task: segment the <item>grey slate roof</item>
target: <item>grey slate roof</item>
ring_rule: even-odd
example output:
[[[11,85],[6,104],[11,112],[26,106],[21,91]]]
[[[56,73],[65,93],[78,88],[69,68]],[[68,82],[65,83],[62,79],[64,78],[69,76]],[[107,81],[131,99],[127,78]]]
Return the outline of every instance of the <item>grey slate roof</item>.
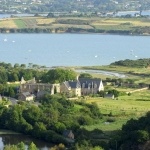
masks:
[[[21,94],[25,97],[28,97],[33,95],[33,96],[35,95],[28,93],[30,92],[24,92]]]
[[[81,86],[79,82],[80,81],[66,81],[64,82],[67,88],[71,87],[72,88],[81,88]]]
[[[81,88],[89,88],[88,87],[92,88],[92,86],[96,85],[98,88],[100,86],[101,80],[102,79],[97,79],[83,78],[79,78],[79,81],[81,85]],[[84,84],[84,87],[83,86]]]
[[[69,84],[71,88],[81,88],[81,86],[79,82],[77,81],[68,81]]]
[[[70,86],[68,81],[65,81],[64,83],[68,89]]]

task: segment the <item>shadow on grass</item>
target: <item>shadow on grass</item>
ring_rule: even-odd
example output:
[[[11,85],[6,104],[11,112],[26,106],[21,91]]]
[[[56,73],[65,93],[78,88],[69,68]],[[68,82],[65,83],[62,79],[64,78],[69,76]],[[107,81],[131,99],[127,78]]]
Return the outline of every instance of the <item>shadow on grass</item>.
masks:
[[[145,102],[149,101],[150,101],[150,100],[146,99],[136,99],[136,101],[147,101]]]

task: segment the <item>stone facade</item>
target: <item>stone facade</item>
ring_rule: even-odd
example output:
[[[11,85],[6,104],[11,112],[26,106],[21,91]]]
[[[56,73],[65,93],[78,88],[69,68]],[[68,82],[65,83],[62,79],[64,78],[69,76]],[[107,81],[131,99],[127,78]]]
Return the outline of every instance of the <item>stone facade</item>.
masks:
[[[101,79],[94,79],[82,78],[80,79],[79,77],[79,81],[81,85],[81,95],[98,94],[97,93],[104,90],[104,88],[103,83]]]
[[[42,83],[36,83],[35,79],[34,79],[27,81],[26,81],[22,78],[21,82],[20,83],[20,93],[28,92],[32,94],[35,94],[37,98],[39,98],[43,96],[44,96],[44,94],[48,93],[52,95],[56,92],[56,93],[60,93],[60,84],[56,84]]]
[[[21,100],[27,101],[31,101],[34,100],[35,96],[35,95],[28,92],[24,92],[20,94],[18,99]]]
[[[77,96],[81,96],[81,87],[79,82],[77,81],[66,81],[61,84],[61,88],[60,89],[61,93],[65,93],[68,97]]]
[[[79,97],[83,95],[96,94],[100,91],[105,89],[104,88],[103,83],[101,79],[96,79],[80,78],[76,81],[66,81],[61,84],[62,85],[58,84],[40,83],[36,83],[35,78],[31,80],[27,81],[25,81],[22,77],[20,84],[20,93],[27,92],[31,93],[36,95],[36,98],[39,98],[43,96],[47,93],[51,94],[52,95],[56,93],[63,93],[67,95],[69,97],[79,96]]]
[[[87,95],[92,94],[96,94],[100,91],[103,91],[104,89],[103,83],[101,79],[90,79],[86,78],[82,79],[84,78],[80,79],[80,78],[76,81],[66,81],[61,84],[60,92],[63,93],[65,93],[68,97],[77,96]]]

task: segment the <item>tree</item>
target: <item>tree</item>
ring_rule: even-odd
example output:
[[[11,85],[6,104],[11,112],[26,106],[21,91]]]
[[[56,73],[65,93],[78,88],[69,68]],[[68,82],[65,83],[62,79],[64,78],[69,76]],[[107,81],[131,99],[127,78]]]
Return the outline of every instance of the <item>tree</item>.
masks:
[[[119,96],[119,91],[118,91],[114,89],[113,90],[109,90],[108,93],[109,94],[114,94],[114,96],[115,98]]]
[[[43,74],[42,81],[47,83],[49,82],[52,83],[60,83],[65,81],[74,80],[76,79],[76,73],[72,70],[68,69],[64,69],[58,68],[57,69],[53,69],[48,71],[44,76]]]
[[[20,67],[22,68],[26,68],[26,64],[21,64]]]
[[[19,68],[21,66],[17,63],[15,63],[14,66],[14,68]]]
[[[81,73],[79,77],[80,78],[92,78],[92,75],[87,73]]]
[[[7,82],[8,80],[8,76],[6,70],[4,70],[0,69],[0,83],[4,83],[3,84]]]
[[[22,72],[24,73],[23,76],[25,79],[26,80],[31,80],[33,77],[32,69],[27,69]]]
[[[105,91],[99,91],[99,93],[100,97],[104,97],[105,95]]]
[[[4,150],[18,150],[17,145],[5,145]]]
[[[47,18],[49,18],[54,17],[54,13],[50,13],[52,12],[48,13]]]
[[[8,92],[10,97],[15,97],[15,93],[13,87],[9,87],[9,92]]]
[[[36,122],[40,122],[43,114],[41,109],[38,107],[34,106],[30,106],[28,109],[23,111],[23,116],[26,121],[32,125],[36,124],[34,123]]]
[[[34,143],[33,142],[29,145],[28,150],[38,150],[38,149]]]
[[[64,144],[61,143],[58,145],[53,146],[55,147],[51,147],[51,150],[65,150],[66,149]]]
[[[15,73],[14,72],[13,77],[14,81],[19,81],[18,75]]]
[[[45,125],[41,122],[36,122],[32,131],[32,135],[37,138],[43,138],[43,134],[46,130],[46,129]]]
[[[19,150],[25,150],[25,145],[22,141],[21,143],[18,143],[17,146]]]
[[[4,93],[4,85],[2,84],[0,84],[0,94],[3,95]]]

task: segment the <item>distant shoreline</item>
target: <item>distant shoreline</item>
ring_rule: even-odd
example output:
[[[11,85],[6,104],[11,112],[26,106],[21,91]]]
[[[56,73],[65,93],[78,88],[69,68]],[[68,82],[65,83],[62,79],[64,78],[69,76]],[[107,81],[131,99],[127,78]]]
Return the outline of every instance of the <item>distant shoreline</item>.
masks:
[[[94,34],[109,35],[113,35],[128,36],[150,36],[150,33],[146,33],[140,34],[136,33],[124,32],[123,30],[117,31],[110,31],[104,32],[106,31],[102,32],[103,31],[97,32],[92,31],[94,32],[89,31],[91,32],[89,32],[85,30],[86,31],[78,31],[80,32],[74,31],[70,32],[66,31],[68,32],[64,31],[63,33],[63,31],[59,32],[58,30],[57,32],[51,31],[53,32],[49,31],[46,32],[42,30],[41,31],[37,31],[38,29],[40,30],[40,28],[28,28],[20,29],[8,28],[10,29],[4,28],[0,28],[0,34],[20,34],[18,33],[23,34]],[[26,31],[29,30],[31,31]]]

